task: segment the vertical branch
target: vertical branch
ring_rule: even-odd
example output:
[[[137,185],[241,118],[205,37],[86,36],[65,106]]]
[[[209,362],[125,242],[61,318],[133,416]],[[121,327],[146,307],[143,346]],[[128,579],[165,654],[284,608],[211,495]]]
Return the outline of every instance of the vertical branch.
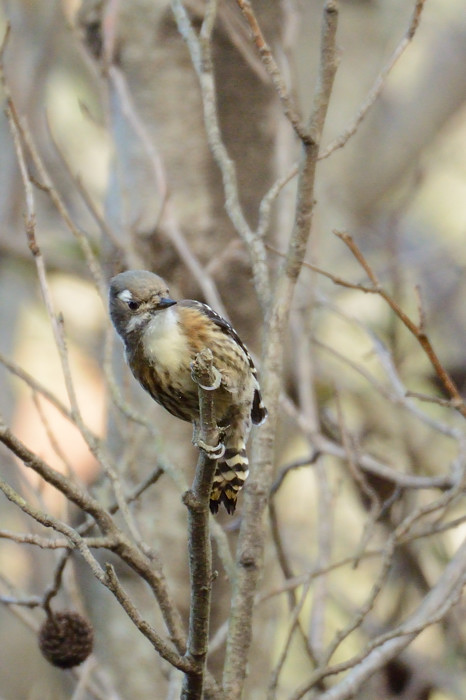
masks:
[[[212,557],[209,526],[209,502],[217,460],[215,449],[218,445],[219,437],[214,411],[213,392],[218,386],[219,373],[212,364],[212,352],[205,348],[195,359],[192,366],[192,378],[198,384],[200,415],[199,443],[206,447],[200,453],[192,487],[184,496],[183,500],[188,509],[188,540],[190,583],[190,608],[188,642],[185,656],[195,670],[186,673],[181,696],[183,700],[200,700],[203,696],[204,677],[208,646],[212,576]],[[213,448],[213,452],[206,448]]]
[[[262,429],[253,437],[251,475],[245,491],[243,518],[238,543],[237,566],[237,576],[234,589],[224,672],[224,683],[225,697],[231,700],[240,698],[246,672],[252,635],[254,596],[261,567],[265,533],[263,523],[263,515],[273,474],[273,457],[278,415],[278,406],[282,382],[284,338],[294,290],[301,268],[310,231],[314,200],[314,184],[319,145],[337,65],[335,46],[335,40],[338,16],[337,3],[333,0],[325,2],[321,49],[320,74],[307,131],[313,137],[302,142],[295,220],[286,258],[282,266],[271,298],[267,317],[262,368],[262,385],[265,402],[269,410],[269,419]]]

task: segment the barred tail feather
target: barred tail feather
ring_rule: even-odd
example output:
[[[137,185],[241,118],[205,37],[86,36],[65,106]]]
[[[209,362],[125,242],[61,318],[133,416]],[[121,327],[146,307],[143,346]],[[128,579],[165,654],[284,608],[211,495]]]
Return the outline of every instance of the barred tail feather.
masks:
[[[246,453],[244,439],[234,441],[236,446],[228,445],[222,458],[218,463],[214,477],[212,490],[210,500],[210,509],[213,514],[218,512],[219,505],[223,503],[228,513],[233,514],[235,510],[238,494],[245,482],[249,473],[249,465]]]

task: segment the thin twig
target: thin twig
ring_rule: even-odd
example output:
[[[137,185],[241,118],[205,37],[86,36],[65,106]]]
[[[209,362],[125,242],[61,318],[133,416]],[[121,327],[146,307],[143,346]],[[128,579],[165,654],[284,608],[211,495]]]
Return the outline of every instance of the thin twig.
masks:
[[[315,450],[306,457],[298,459],[280,468],[276,477],[270,489],[270,498],[272,498],[278,491],[281,487],[286,477],[290,472],[303,466],[314,465],[317,461],[320,455],[318,451]]]
[[[0,352],[0,363],[4,365],[10,373],[21,379],[25,384],[31,388],[33,392],[41,395],[49,402],[67,419],[73,423],[74,419],[71,411],[58,399],[56,395],[51,392],[43,385],[13,361],[7,358],[2,354]],[[90,435],[92,436],[93,440],[98,441],[98,436],[89,431]]]
[[[363,682],[388,661],[394,658],[415,639],[418,634],[429,626],[444,618],[447,613],[457,602],[466,580],[466,541],[464,541],[448,564],[436,584],[404,623],[390,632],[388,637],[385,635],[375,640],[361,653],[349,660],[328,668],[326,675],[340,673],[346,670],[353,669],[343,680],[338,682],[329,690],[319,696],[319,700],[345,700],[356,695]],[[299,700],[315,685],[316,673],[311,680],[304,684],[291,696],[290,700]]]
[[[185,637],[180,616],[169,594],[166,581],[160,561],[158,557],[152,556],[150,560],[138,549],[132,545],[117,527],[108,511],[103,508],[100,503],[82,488],[49,466],[17,439],[0,418],[0,439],[27,467],[31,468],[46,481],[54,486],[70,500],[92,517],[105,535],[113,538],[112,550],[147,582],[153,591],[158,602],[173,641],[178,650],[184,653],[185,647]],[[72,534],[65,533],[76,546],[82,542],[77,531],[70,529]],[[99,579],[105,585],[101,575]],[[72,533],[76,534],[76,542]]]
[[[187,673],[192,671],[192,666],[188,659],[180,655],[170,647],[141,615],[121,585],[112,566],[106,563],[106,572],[105,585],[111,590],[130,618],[143,635],[151,641],[154,647],[161,656],[173,666]]]
[[[351,236],[345,232],[333,231],[346,245],[367,274],[371,282],[371,286],[350,282],[306,261],[302,262],[304,266],[326,277],[336,284],[344,287],[378,295],[387,303],[401,321],[417,340],[425,352],[446,392],[451,397],[446,405],[455,408],[462,416],[466,418],[466,406],[458,388],[442,364],[425,332],[425,317],[424,310],[419,305],[420,321],[417,325],[401,308],[393,298],[381,285],[374,271]],[[266,245],[268,249],[281,256],[286,256],[272,246]],[[413,394],[419,398],[423,395]]]
[[[17,506],[24,512],[45,527],[51,527],[62,534],[69,538],[80,552],[96,578],[102,582],[105,577],[99,563],[92,555],[85,541],[73,528],[51,515],[27,503],[25,499],[19,494],[8,484],[2,479],[0,479],[0,489],[9,500]]]
[[[309,143],[311,139],[310,134],[304,123],[303,119],[297,106],[294,102],[293,98],[286,86],[282,75],[272,53],[271,49],[266,41],[249,0],[236,0],[248,24],[251,31],[253,40],[255,44],[265,68],[270,76],[283,107],[283,111],[285,115],[289,120],[299,139],[305,144]]]
[[[342,444],[347,454],[347,463],[349,471],[360,490],[367,498],[370,504],[370,508],[369,517],[364,527],[354,564],[355,569],[359,562],[359,558],[365,550],[368,543],[374,532],[374,525],[381,513],[382,507],[379,497],[376,491],[370,484],[365,477],[364,473],[360,468],[358,464],[356,446],[345,424],[339,393],[337,391],[337,412]]]
[[[283,189],[292,179],[298,175],[298,167],[295,163],[287,173],[276,181],[262,198],[259,208],[259,218],[256,233],[257,237],[264,237],[269,227],[271,210],[273,204]]]
[[[278,686],[279,677],[285,663],[296,630],[299,626],[299,616],[307,599],[310,589],[310,582],[308,581],[303,587],[298,601],[294,608],[288,621],[288,629],[285,636],[285,640],[278,660],[270,675],[269,683],[267,691],[267,700],[275,700]]]
[[[134,253],[120,241],[114,233],[111,227],[99,211],[88,190],[79,176],[74,173],[68,159],[57,141],[50,124],[48,118],[46,121],[50,140],[63,166],[66,170],[76,189],[91,215],[97,224],[102,234],[105,235],[121,256],[124,261],[128,264],[135,258]]]
[[[450,489],[454,481],[454,476],[450,473],[438,476],[420,476],[396,469],[369,454],[361,452],[358,456],[358,464],[363,470],[380,477],[395,484],[400,488],[407,489]],[[312,442],[314,448],[323,454],[331,455],[340,459],[346,460],[346,455],[344,447],[321,433],[310,432],[305,419],[288,397],[281,396],[281,407],[292,417],[303,432]]]
[[[465,461],[463,453],[459,458],[457,480],[454,486],[435,500],[418,508],[407,515],[395,529],[385,544],[381,567],[367,599],[347,626],[338,632],[328,647],[325,657],[320,667],[315,670],[308,682],[304,685],[292,696],[292,700],[298,700],[318,682],[323,678],[355,666],[369,656],[374,647],[370,646],[368,650],[349,661],[333,666],[329,666],[329,661],[344,639],[361,625],[362,621],[372,609],[380,592],[393,556],[397,543],[408,534],[415,523],[427,514],[443,509],[453,500],[462,489],[465,467]],[[435,597],[438,583],[430,592],[419,606],[418,610],[422,609],[430,598]],[[398,633],[393,629],[393,637],[400,642],[403,638],[403,633],[397,627]],[[448,607],[453,604],[451,600],[446,598]],[[462,565],[466,573],[466,557]],[[466,552],[466,543],[459,550]],[[447,567],[452,567],[452,562],[458,557],[456,555]],[[424,626],[431,624],[428,620],[424,620]],[[417,634],[419,630],[413,633],[413,639]],[[323,697],[331,697],[328,692]],[[378,645],[375,639],[372,644]],[[416,613],[413,614],[412,618],[416,618]],[[386,643],[384,638],[381,643]],[[435,613],[439,612],[435,608]],[[462,583],[464,586],[465,578]]]
[[[414,9],[409,26],[403,38],[392,54],[389,60],[376,79],[359,109],[354,119],[348,127],[320,153],[319,160],[329,157],[335,151],[345,146],[348,141],[356,132],[370,109],[374,104],[381,93],[386,83],[388,77],[395,65],[401,57],[412,40],[419,24],[425,0],[416,0]]]
[[[458,388],[442,364],[431,343],[424,329],[424,321],[423,312],[421,312],[420,324],[416,324],[400,307],[390,294],[382,288],[378,279],[372,268],[351,236],[345,232],[333,231],[347,246],[353,255],[366,272],[373,286],[373,292],[377,294],[386,301],[386,302],[420,344],[433,367],[442,385],[447,393],[452,399],[454,408],[466,419],[466,405],[463,400]]]
[[[68,539],[61,539],[57,538],[53,539],[43,537],[30,533],[16,533],[8,530],[0,529],[0,539],[7,539],[15,542],[19,544],[24,544],[33,545],[43,549],[69,549],[73,546]],[[85,542],[89,549],[104,548],[110,548],[113,543],[112,537],[86,537]]]
[[[28,467],[32,469],[46,481],[54,486],[72,502],[93,517],[96,522],[105,534],[113,534],[117,531],[111,517],[105,509],[88,493],[83,488],[52,468],[25,446],[9,429],[0,416],[0,441]]]

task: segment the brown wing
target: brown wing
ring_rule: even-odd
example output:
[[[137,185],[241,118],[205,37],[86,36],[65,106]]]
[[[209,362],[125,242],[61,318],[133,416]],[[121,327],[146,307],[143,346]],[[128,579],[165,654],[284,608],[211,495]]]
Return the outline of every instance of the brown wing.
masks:
[[[212,321],[227,335],[233,339],[242,349],[249,363],[250,369],[255,381],[255,389],[251,413],[252,422],[257,425],[262,424],[267,417],[267,410],[262,401],[260,386],[258,380],[258,373],[251,356],[247,348],[236,331],[231,324],[212,309],[209,305],[193,300],[183,300],[177,305],[195,309],[207,316]]]

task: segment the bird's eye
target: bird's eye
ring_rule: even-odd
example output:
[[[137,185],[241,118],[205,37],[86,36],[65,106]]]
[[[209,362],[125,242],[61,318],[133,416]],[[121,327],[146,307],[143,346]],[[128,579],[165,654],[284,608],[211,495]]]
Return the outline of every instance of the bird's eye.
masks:
[[[128,306],[130,310],[134,311],[138,309],[140,305],[140,303],[136,301],[132,300],[128,301]]]

